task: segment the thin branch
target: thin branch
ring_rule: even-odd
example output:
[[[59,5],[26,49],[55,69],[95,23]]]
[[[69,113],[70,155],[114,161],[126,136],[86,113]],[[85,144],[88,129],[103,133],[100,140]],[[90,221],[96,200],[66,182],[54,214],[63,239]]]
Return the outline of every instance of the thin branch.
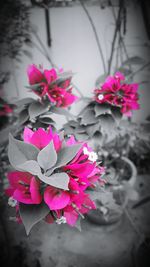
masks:
[[[119,45],[121,45],[121,43],[124,50],[124,52],[126,56],[128,63],[128,65],[131,72],[132,70],[132,66],[129,60],[129,57],[128,52],[126,48],[126,46],[124,42],[124,40],[121,34],[121,32],[119,29]],[[114,6],[112,4],[111,0],[109,1],[111,8],[112,6],[112,12],[114,17],[115,23],[117,20],[116,15],[114,10]]]
[[[57,67],[53,62],[48,53],[42,41],[39,36],[36,32],[37,31],[33,31],[33,33],[36,38],[41,46],[41,48],[42,48],[45,55],[45,56],[50,63],[52,67],[58,68]]]
[[[111,67],[113,58],[115,45],[118,32],[119,30],[120,32],[121,20],[121,16],[123,7],[122,3],[124,3],[120,0],[119,2],[119,6],[118,15],[116,21],[116,25],[113,38],[111,49],[109,62],[108,63],[108,70],[107,74],[109,75],[111,71]]]
[[[98,48],[102,62],[104,71],[105,74],[106,72],[106,67],[105,60],[103,54],[103,53],[99,40],[95,25],[94,24],[92,19],[85,5],[84,6],[84,2],[83,0],[79,0],[80,3],[82,7],[88,18],[94,33],[94,34]]]
[[[148,67],[149,65],[150,67],[150,62],[149,62],[145,64],[134,72],[133,72],[128,76],[128,80],[132,78],[141,71]]]

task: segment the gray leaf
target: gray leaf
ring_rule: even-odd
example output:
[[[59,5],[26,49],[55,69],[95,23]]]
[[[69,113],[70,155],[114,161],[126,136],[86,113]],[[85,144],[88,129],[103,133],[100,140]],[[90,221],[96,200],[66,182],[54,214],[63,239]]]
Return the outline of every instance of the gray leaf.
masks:
[[[41,174],[38,176],[41,181],[49,185],[59,188],[59,189],[68,190],[68,184],[70,179],[68,175],[67,174],[62,172],[63,173],[56,173],[50,176],[49,177],[43,174]]]
[[[28,172],[34,175],[39,175],[41,172],[41,170],[37,162],[33,160],[28,160],[30,161],[27,161],[24,163],[17,166],[18,171],[19,170]]]
[[[52,140],[48,145],[41,150],[38,155],[37,160],[41,168],[42,168],[46,171],[48,169],[52,168],[55,164],[57,160],[57,154],[55,150],[55,148]]]
[[[9,160],[12,166],[16,168],[19,165],[24,163],[29,160],[36,160],[37,158],[38,152],[39,154],[39,149],[32,145],[27,143],[25,143],[22,141],[16,140],[10,133],[9,135],[9,139],[8,154]]]
[[[27,235],[29,235],[30,231],[34,225],[43,219],[47,216],[50,210],[49,210],[48,206],[44,203],[43,203],[36,205],[28,205],[21,203],[20,202],[19,207],[20,214],[23,224],[24,224]]]

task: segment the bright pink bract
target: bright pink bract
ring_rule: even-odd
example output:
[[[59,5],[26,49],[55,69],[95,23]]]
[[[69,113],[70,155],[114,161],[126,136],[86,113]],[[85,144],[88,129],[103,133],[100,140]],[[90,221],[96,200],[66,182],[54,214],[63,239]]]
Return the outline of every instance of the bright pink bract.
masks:
[[[52,223],[58,220],[58,223],[60,223],[62,219],[61,218],[65,219],[69,225],[74,226],[79,216],[88,213],[92,209],[96,209],[95,203],[90,199],[90,195],[86,191],[87,188],[94,187],[96,182],[105,183],[101,177],[104,172],[104,168],[97,165],[96,161],[91,161],[89,158],[89,154],[84,153],[85,149],[89,153],[95,153],[85,143],[81,143],[81,147],[78,151],[74,157],[65,164],[61,166],[57,169],[55,167],[55,174],[63,172],[67,174],[69,178],[68,190],[61,189],[47,184],[40,180],[40,178],[27,172],[16,171],[8,173],[8,177],[10,185],[6,190],[6,194],[16,200],[18,204],[23,203],[27,205],[33,204],[37,205],[44,201],[49,208],[49,214],[45,218],[45,222]],[[40,127],[37,131],[33,131],[29,128],[25,128],[23,136],[25,143],[31,144],[38,148],[40,151],[44,148],[51,142],[53,142],[55,151],[58,156],[61,150],[64,146],[64,141],[66,147],[70,148],[79,143],[76,142],[73,136],[69,138],[69,140],[65,141],[62,136],[57,133],[53,133],[51,127],[47,131],[41,128]],[[51,161],[51,158],[48,159]]]
[[[95,89],[95,101],[101,104],[103,103],[107,103],[121,108],[121,112],[127,116],[131,116],[132,115],[131,111],[139,109],[138,96],[137,89],[138,91],[138,84],[128,84],[124,82],[125,77],[122,73],[118,72],[113,76],[109,76],[99,89]]]
[[[50,70],[43,70],[40,68],[38,68],[34,65],[30,65],[27,70],[28,80],[29,78],[29,83],[31,87],[33,92],[37,94],[40,98],[42,98],[46,96],[48,97],[49,101],[58,107],[62,107],[64,108],[69,106],[78,99],[78,97],[72,94],[71,80],[70,76],[69,78],[64,78],[62,74],[64,73],[60,72],[57,73],[55,69],[54,68]]]

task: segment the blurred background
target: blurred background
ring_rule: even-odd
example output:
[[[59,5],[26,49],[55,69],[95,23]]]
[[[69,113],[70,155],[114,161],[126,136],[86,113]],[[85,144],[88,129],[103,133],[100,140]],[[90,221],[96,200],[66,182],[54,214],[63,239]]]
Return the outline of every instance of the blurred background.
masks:
[[[123,154],[132,160],[136,167],[137,178],[132,189],[126,188],[129,200],[127,212],[119,212],[119,219],[109,223],[94,223],[98,219],[90,220],[86,219],[83,223],[81,232],[63,225],[48,225],[43,222],[35,226],[29,237],[26,237],[23,226],[13,221],[12,211],[7,206],[7,202],[1,202],[2,217],[0,225],[1,240],[0,249],[2,265],[26,267],[33,266],[54,267],[108,267],[113,266],[132,267],[136,266],[147,267],[146,262],[149,258],[149,227],[150,219],[148,215],[150,206],[149,202],[150,196],[149,157],[150,145],[149,133],[150,125],[150,89],[150,2],[146,0],[36,0],[1,0],[0,20],[0,97],[9,103],[28,96],[34,97],[30,91],[25,87],[28,83],[26,71],[29,64],[41,65],[45,68],[49,69],[53,67],[73,72],[74,93],[80,97],[93,97],[92,93],[96,86],[108,74],[112,74],[117,70],[121,71],[129,79],[133,82],[139,83],[140,109],[133,114],[130,130],[128,124],[124,125],[123,135],[125,142],[120,138],[118,146],[113,143],[111,147],[104,147],[103,150],[108,151],[108,154],[101,152],[106,159],[109,154],[125,150]],[[80,101],[72,106],[71,110],[72,114],[78,114],[83,107],[84,103]],[[58,128],[66,121],[58,116],[57,120]],[[106,211],[102,210],[103,216]],[[110,196],[109,205],[111,200]]]

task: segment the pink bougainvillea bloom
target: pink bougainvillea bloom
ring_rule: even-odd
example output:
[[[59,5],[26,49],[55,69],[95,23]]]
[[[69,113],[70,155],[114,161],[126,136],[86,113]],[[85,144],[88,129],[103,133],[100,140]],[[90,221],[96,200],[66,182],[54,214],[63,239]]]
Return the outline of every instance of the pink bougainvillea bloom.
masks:
[[[64,208],[65,207],[66,207],[70,200],[70,196],[68,192],[66,191],[60,190],[51,186],[48,186],[45,190],[44,195],[44,199],[45,203],[49,206],[50,210],[59,210]]]
[[[23,134],[24,142],[32,144],[41,150],[45,147],[52,141],[53,141],[57,157],[56,165],[53,166],[52,175],[54,174],[61,178],[61,173],[66,173],[68,178],[67,190],[54,187],[39,179],[44,170],[41,167],[41,174],[36,176],[36,177],[29,173],[17,171],[9,173],[8,177],[10,185],[6,192],[7,195],[14,198],[18,203],[31,204],[39,204],[43,201],[49,208],[49,214],[44,218],[46,222],[51,223],[55,222],[59,224],[67,222],[70,226],[74,226],[79,216],[83,217],[83,214],[89,213],[89,210],[96,208],[95,203],[90,198],[89,194],[86,193],[86,189],[94,186],[96,182],[102,183],[101,175],[103,174],[105,168],[97,166],[96,157],[90,157],[91,153],[94,153],[90,147],[85,143],[80,143],[79,148],[74,156],[70,158],[72,146],[79,144],[72,135],[66,142],[63,138],[61,134],[53,133],[51,127],[47,131],[40,128],[35,132],[26,127]],[[50,178],[51,174],[44,172],[46,179]],[[64,153],[61,149],[66,148],[66,153],[70,153],[65,157]]]
[[[42,200],[42,196],[40,194],[40,181],[38,180],[32,175],[26,172],[14,171],[15,172],[10,172],[8,175],[8,177],[10,185],[11,186],[6,189],[6,194],[10,196],[14,196],[12,197],[19,202],[26,204],[40,204]]]
[[[44,70],[44,75],[46,79],[48,84],[49,84],[55,81],[57,78],[58,77],[57,74],[56,70],[54,68],[50,70]]]
[[[113,76],[109,76],[106,80],[101,86],[101,88],[95,90],[95,99],[98,103],[102,104],[103,103],[107,103],[117,107],[120,107],[122,113],[128,116],[132,115],[131,111],[139,109],[138,96],[137,89],[138,91],[138,84],[128,84],[124,82],[125,77],[122,73],[118,72]]]
[[[63,81],[59,82],[59,77],[55,69],[54,68],[50,70],[43,70],[38,68],[34,65],[30,65],[27,70],[28,80],[29,78],[29,83],[32,87],[33,92],[37,94],[40,98],[47,96],[50,101],[58,107],[62,107],[64,108],[69,106],[78,99],[78,97],[72,94],[72,88],[70,88],[71,80],[71,78],[67,79]]]
[[[32,85],[40,83],[43,81],[44,81],[44,76],[41,70],[40,70],[33,64],[34,65],[29,65],[27,69],[27,73],[29,81],[29,84]]]
[[[29,143],[35,146],[41,150],[43,148],[49,144],[51,140],[53,140],[54,146],[56,150],[56,151],[60,150],[62,142],[61,141],[58,134],[56,133],[52,133],[52,131],[51,126],[47,131],[42,128],[40,128],[36,131],[35,132],[33,131],[29,128],[25,127],[23,135],[23,138],[26,143]]]

